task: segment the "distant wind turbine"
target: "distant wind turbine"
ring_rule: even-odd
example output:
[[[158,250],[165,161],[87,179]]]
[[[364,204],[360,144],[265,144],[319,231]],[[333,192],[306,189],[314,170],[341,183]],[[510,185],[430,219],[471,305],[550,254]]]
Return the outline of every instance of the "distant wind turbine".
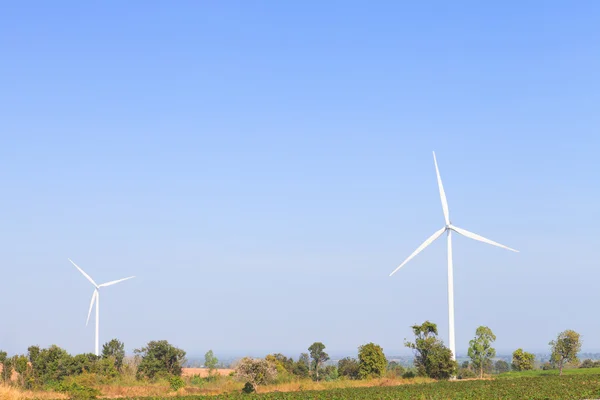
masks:
[[[99,289],[102,287],[107,287],[135,277],[133,276],[97,285],[93,279],[77,265],[70,259],[69,260],[95,287],[92,297],[90,305],[87,319],[86,326],[88,325],[91,313],[95,301],[96,306],[95,343],[95,354],[99,357]]]
[[[435,152],[433,152],[434,161],[441,200],[443,212],[445,220],[445,226],[433,234],[424,242],[401,264],[389,275],[391,276],[445,232],[447,233],[448,280],[448,295],[449,317],[449,347],[452,352],[454,360],[456,360],[455,341],[454,314],[454,300],[453,277],[452,248],[452,231],[456,232],[469,238],[512,251],[517,252],[518,251],[503,245],[461,228],[452,225],[450,221],[448,206],[437,163]]]

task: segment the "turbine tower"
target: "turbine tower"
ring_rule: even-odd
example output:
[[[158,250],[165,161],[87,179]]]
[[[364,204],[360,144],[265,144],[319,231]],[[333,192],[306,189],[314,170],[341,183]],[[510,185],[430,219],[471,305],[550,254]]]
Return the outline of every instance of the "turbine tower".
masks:
[[[97,285],[93,279],[77,265],[70,259],[69,260],[94,286],[94,290],[91,301],[86,322],[86,326],[88,325],[91,313],[95,301],[96,307],[95,340],[95,352],[96,356],[99,356],[99,290],[101,287],[105,287],[113,285],[129,279],[134,278],[134,276],[129,277]]]
[[[448,273],[448,296],[449,318],[449,347],[452,353],[453,359],[456,360],[455,341],[454,314],[454,299],[453,276],[452,247],[452,233],[453,231],[459,234],[475,240],[516,252],[518,251],[483,237],[479,235],[453,225],[450,220],[448,206],[445,193],[439,171],[435,154],[433,151],[434,164],[435,164],[437,179],[445,222],[445,226],[437,231],[426,240],[401,264],[389,275],[391,276],[395,273],[434,241],[445,233],[447,234],[447,251]]]

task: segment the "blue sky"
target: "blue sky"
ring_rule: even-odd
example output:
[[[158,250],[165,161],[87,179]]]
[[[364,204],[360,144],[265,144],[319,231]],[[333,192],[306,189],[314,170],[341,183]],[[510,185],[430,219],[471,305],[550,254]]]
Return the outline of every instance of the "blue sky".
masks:
[[[351,352],[369,340],[382,345],[387,353],[410,353],[402,346],[412,324],[429,319],[439,324],[442,338],[447,338],[445,241],[438,241],[390,279],[388,274],[443,223],[431,151],[436,150],[454,224],[521,250],[519,255],[459,237],[454,242],[457,349],[464,352],[478,325],[489,325],[497,335],[498,350],[544,350],[557,332],[573,328],[584,336],[584,350],[600,350],[598,240],[600,189],[598,174],[600,79],[600,3],[592,1],[468,2],[372,2],[179,1],[6,3],[0,15],[0,122],[1,242],[0,349],[23,353],[30,344],[58,344],[73,352],[93,351],[94,328],[84,325],[92,287],[67,260],[69,256],[99,282],[136,274],[137,278],[102,291],[101,342],[118,336],[130,351],[153,339],[166,339],[193,354],[253,354],[285,352],[295,356],[315,341],[323,341],[330,352]]]

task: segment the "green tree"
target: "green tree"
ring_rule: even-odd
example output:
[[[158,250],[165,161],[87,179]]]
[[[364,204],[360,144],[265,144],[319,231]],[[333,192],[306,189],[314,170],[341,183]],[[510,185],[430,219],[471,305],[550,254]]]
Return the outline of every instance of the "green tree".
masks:
[[[159,341],[152,341],[148,343],[146,347],[134,350],[136,354],[141,356],[141,361],[138,368],[138,377],[144,376],[148,378],[152,379],[158,376],[167,376],[172,375],[177,376],[181,376],[182,372],[182,366],[185,361],[186,352],[172,345],[165,340]]]
[[[112,340],[104,344],[102,350],[102,358],[114,358],[114,365],[116,369],[120,372],[122,372],[123,362],[125,355],[124,343],[116,339],[112,339]]]
[[[559,369],[559,375],[562,375],[564,365],[568,363],[572,363],[574,364],[579,362],[577,355],[581,349],[582,343],[580,334],[572,330],[566,330],[558,335],[557,339],[550,342],[551,350],[552,351],[551,360]]]
[[[512,366],[513,370],[518,371],[531,370],[534,368],[534,364],[535,356],[531,353],[526,352],[519,348],[513,352],[512,357]]]
[[[209,351],[205,353],[205,360],[204,364],[209,370],[209,377],[214,377],[216,372],[216,367],[218,363],[218,359],[214,354],[212,350],[209,350]]]
[[[373,343],[368,343],[368,344],[360,346],[358,350],[359,370],[359,377],[362,379],[369,379],[383,376],[387,367],[387,360],[383,352],[382,347]]]
[[[426,376],[435,379],[448,379],[456,374],[457,364],[453,357],[452,353],[443,343],[438,337],[437,325],[426,320],[422,325],[416,325],[412,326],[413,332],[415,336],[415,342],[405,342],[405,346],[415,350],[415,356],[414,363],[418,373],[421,376]]]
[[[31,346],[29,349],[29,357],[32,367],[32,377],[35,384],[40,385],[50,382],[58,382],[73,372],[73,359],[67,351],[55,345],[53,345],[46,349],[41,349],[37,346]]]
[[[359,362],[355,359],[350,357],[346,357],[338,361],[338,375],[346,377],[350,379],[359,379]]]
[[[405,372],[405,368],[396,361],[390,361],[387,366],[387,370],[392,376],[397,377],[401,377]]]
[[[24,355],[14,355],[12,363],[16,372],[18,373],[18,377],[19,383],[21,387],[27,387],[26,383],[29,377],[30,368],[29,367],[28,358]]]
[[[309,376],[310,368],[310,359],[308,353],[301,353],[300,357],[296,363],[294,363],[292,373],[297,376],[304,378],[306,378]]]
[[[494,368],[497,374],[504,373],[510,371],[510,366],[506,361],[502,360],[495,361]]]
[[[491,359],[496,356],[496,352],[492,345],[496,338],[491,329],[485,326],[481,326],[477,328],[475,338],[470,341],[469,344],[468,354],[472,361],[473,366],[479,373],[479,377],[483,379],[484,368],[491,366]]]
[[[0,364],[2,371],[1,369],[0,380],[3,382],[10,382],[12,375],[12,371],[13,367],[12,358],[8,356],[6,352],[0,350]]]
[[[315,374],[315,379],[319,381],[319,368],[322,363],[326,362],[329,358],[328,354],[324,352],[325,346],[322,342],[315,342],[308,348],[310,355],[313,360],[313,370]]]

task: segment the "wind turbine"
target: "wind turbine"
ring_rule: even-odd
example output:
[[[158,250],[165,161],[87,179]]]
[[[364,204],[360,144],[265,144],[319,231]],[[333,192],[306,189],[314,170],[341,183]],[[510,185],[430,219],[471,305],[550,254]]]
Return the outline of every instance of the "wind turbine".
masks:
[[[435,153],[433,152],[434,163],[436,169],[437,179],[445,222],[445,226],[434,233],[424,242],[401,264],[389,275],[391,276],[395,273],[434,241],[447,232],[447,251],[448,273],[448,296],[449,318],[449,347],[452,352],[454,360],[456,360],[455,343],[454,312],[453,266],[452,257],[452,233],[453,231],[469,238],[512,251],[517,253],[518,251],[483,237],[479,235],[453,225],[450,220],[448,206],[445,193],[439,171]]]
[[[88,325],[94,303],[96,303],[96,309],[95,338],[95,354],[99,357],[99,289],[102,287],[107,287],[135,277],[133,276],[105,283],[98,285],[92,278],[70,259],[68,260],[90,281],[95,288],[92,297],[90,305],[87,319],[86,326]]]

